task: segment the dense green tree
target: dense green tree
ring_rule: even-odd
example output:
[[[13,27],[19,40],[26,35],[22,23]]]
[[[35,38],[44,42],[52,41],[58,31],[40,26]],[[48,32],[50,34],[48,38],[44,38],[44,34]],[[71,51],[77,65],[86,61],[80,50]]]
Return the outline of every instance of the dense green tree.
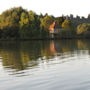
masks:
[[[19,29],[20,36],[21,38],[25,38],[29,37],[29,31],[30,33],[29,25],[30,21],[29,18],[28,13],[24,12],[22,12],[20,19],[20,23],[19,21],[20,25],[20,31]]]
[[[29,11],[29,15],[30,25],[32,32],[33,37],[37,36],[37,38],[40,34],[40,18],[35,12],[31,11]]]
[[[38,37],[40,33],[40,20],[38,15],[32,11],[27,12],[29,13],[24,12],[21,14],[20,23],[20,37],[23,38],[29,38]]]
[[[72,29],[72,25],[71,21],[66,19],[66,21],[65,19],[63,23],[62,24],[62,28],[66,30],[68,30]]]
[[[78,35],[82,35],[86,37],[90,37],[90,24],[87,24],[83,23],[85,24],[81,24],[77,26],[77,33]]]
[[[44,29],[48,30],[50,25],[51,24],[52,24],[54,20],[55,19],[51,16],[46,15],[45,17],[40,19],[41,21],[41,25],[40,25],[42,29]]]
[[[17,8],[13,8],[9,10],[7,10],[1,14],[0,19],[0,28],[2,31],[2,37],[7,38],[14,37],[18,37],[19,36],[18,32],[19,28],[19,24],[20,16],[23,11],[26,11],[20,7]]]
[[[61,27],[62,27],[62,23],[64,22],[64,18],[62,17],[58,17],[56,18],[55,19],[56,23]]]
[[[54,20],[54,18],[53,17],[48,15],[47,13],[43,18],[40,18],[41,24],[40,23],[41,35],[42,39],[44,36],[44,38],[49,36],[49,28],[50,24],[52,24]]]
[[[71,21],[67,19],[65,20],[64,21],[62,24],[63,31],[62,32],[63,35],[62,36],[64,35],[64,37],[70,37],[71,38],[75,36],[76,34],[76,32]]]

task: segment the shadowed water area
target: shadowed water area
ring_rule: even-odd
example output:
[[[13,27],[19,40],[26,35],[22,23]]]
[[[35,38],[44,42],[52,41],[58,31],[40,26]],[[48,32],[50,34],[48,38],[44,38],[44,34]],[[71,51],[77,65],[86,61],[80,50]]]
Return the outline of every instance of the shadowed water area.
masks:
[[[8,42],[10,41],[4,42],[6,41],[0,42],[0,90],[90,90],[90,40],[49,40],[47,41],[14,41]]]

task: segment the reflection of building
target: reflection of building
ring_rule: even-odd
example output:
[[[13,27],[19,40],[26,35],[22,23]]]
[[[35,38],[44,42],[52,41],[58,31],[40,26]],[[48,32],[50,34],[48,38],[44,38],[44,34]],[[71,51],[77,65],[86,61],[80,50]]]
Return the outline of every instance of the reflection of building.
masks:
[[[56,53],[56,51],[54,41],[51,41],[50,44],[50,52],[54,54]]]
[[[54,54],[58,53],[56,52],[61,52],[62,51],[60,45],[59,41],[51,41],[50,44],[50,52]]]

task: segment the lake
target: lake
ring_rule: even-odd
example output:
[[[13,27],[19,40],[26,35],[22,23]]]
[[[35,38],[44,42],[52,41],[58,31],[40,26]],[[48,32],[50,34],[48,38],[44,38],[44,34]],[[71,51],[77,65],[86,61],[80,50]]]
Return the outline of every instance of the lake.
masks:
[[[90,41],[88,40],[54,40],[42,41],[38,40],[40,41],[4,41],[0,42],[0,90],[90,90]]]

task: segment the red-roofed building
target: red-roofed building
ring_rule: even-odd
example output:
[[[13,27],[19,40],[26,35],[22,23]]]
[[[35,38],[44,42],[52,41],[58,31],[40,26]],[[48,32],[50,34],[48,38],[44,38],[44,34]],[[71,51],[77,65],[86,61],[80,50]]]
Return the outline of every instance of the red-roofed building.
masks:
[[[63,29],[59,26],[61,25],[59,25],[54,21],[50,26],[49,28],[50,32],[50,33],[55,34],[57,34]]]

